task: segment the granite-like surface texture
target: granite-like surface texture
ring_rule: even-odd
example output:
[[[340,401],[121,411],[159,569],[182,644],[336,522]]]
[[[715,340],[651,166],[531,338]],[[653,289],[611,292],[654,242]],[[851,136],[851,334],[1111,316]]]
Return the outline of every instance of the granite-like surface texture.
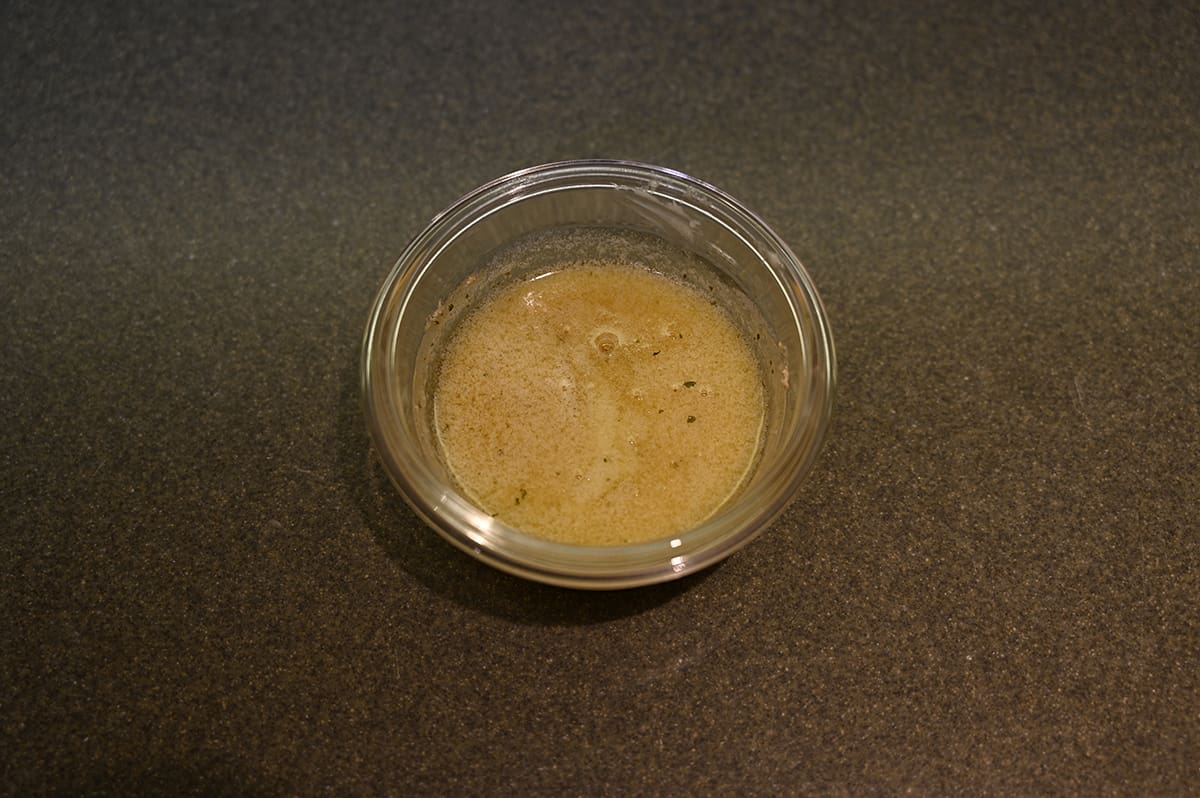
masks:
[[[1200,789],[1200,14],[1186,3],[948,4],[634,2],[605,3],[6,3],[0,30],[0,793],[112,795],[701,795],[1187,795]],[[828,306],[840,355],[839,409],[831,441],[811,481],[775,528],[716,569],[665,587],[587,595],[524,583],[475,564],[423,528],[388,486],[371,456],[358,405],[356,356],[372,294],[409,238],[457,195],[519,166],[584,155],[633,158],[676,167],[723,187],[762,213],[806,262]]]

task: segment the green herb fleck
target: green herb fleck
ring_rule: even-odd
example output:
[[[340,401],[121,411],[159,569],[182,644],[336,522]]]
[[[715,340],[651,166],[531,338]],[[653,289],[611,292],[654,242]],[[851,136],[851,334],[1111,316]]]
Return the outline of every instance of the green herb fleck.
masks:
[[[695,380],[691,380],[683,382],[684,387],[690,388],[695,386],[697,384]]]
[[[687,423],[694,423],[696,419],[696,417],[692,415],[688,415],[690,416],[687,416]]]

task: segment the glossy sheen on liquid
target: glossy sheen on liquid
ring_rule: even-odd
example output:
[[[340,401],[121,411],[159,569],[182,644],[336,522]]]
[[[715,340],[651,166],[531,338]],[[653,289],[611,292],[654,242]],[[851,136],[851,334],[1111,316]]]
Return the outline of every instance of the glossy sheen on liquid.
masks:
[[[581,263],[503,288],[465,319],[451,338],[438,377],[434,400],[437,431],[446,461],[467,495],[489,513],[529,534],[563,542],[590,545],[614,545],[669,537],[704,521],[740,487],[754,463],[763,422],[764,402],[758,363],[736,327],[705,295],[672,279],[636,267],[603,263]]]

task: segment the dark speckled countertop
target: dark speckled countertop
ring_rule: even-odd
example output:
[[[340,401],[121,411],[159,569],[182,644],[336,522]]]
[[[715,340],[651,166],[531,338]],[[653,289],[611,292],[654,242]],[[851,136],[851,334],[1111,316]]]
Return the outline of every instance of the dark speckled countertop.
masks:
[[[9,3],[0,22],[0,512],[0,793],[15,795],[704,795],[1195,795],[1200,784],[1200,15],[1184,3],[778,4],[606,4]],[[444,205],[481,182],[533,163],[596,155],[671,165],[724,188],[763,214],[805,261],[827,305],[839,351],[839,405],[832,437],[813,476],[780,523],[721,566],[671,585],[609,594],[577,593],[522,582],[478,565],[424,529],[393,492],[371,454],[358,403],[357,354],[370,300],[403,246]]]

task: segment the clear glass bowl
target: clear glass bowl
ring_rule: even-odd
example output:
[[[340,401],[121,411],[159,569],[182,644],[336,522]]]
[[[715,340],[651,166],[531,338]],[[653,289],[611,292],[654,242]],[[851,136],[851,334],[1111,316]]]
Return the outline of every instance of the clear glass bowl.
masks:
[[[784,242],[755,214],[722,191],[686,175],[661,167],[625,161],[581,160],[536,166],[502,177],[469,193],[433,219],[406,249],[378,292],[365,332],[361,369],[365,414],[372,439],[388,475],[414,511],[446,540],[483,562],[516,575],[559,586],[598,589],[626,588],[674,579],[716,563],[755,538],[779,516],[796,493],[820,451],[829,426],[835,386],[835,354],[826,315],[810,277]],[[442,462],[431,420],[436,351],[447,325],[436,324],[447,296],[482,268],[491,253],[526,235],[555,228],[594,226],[649,233],[704,259],[732,294],[753,305],[753,313],[728,309],[753,331],[765,376],[766,420],[758,463],[742,490],[715,515],[692,529],[656,541],[624,546],[580,546],[546,541],[500,522],[465,498]]]

